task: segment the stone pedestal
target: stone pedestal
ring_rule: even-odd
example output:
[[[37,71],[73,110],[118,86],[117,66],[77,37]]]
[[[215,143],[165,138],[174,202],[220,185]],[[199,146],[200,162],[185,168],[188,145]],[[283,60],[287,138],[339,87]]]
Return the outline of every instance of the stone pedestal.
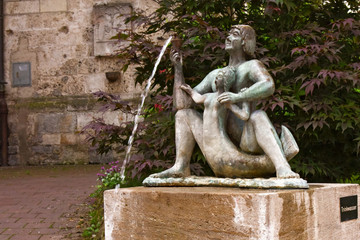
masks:
[[[359,202],[360,188],[358,184],[310,184],[310,189],[280,190],[267,190],[209,187],[140,187],[105,191],[104,195],[105,207],[105,230],[106,240],[135,239],[225,239],[262,239],[266,240],[285,239],[293,240],[298,239],[324,240],[339,239],[355,240],[360,239],[360,222],[357,216]]]

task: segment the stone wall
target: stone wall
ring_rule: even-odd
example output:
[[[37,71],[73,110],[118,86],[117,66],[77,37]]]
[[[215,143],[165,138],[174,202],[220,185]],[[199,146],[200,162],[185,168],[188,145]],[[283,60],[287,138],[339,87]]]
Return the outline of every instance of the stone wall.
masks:
[[[111,53],[114,49],[114,41],[107,38],[119,28],[136,31],[124,23],[122,19],[114,15],[115,10],[127,14],[135,9],[141,9],[147,11],[154,11],[155,4],[150,0],[5,0],[5,78],[7,82],[6,91],[9,110],[9,127],[10,131],[9,144],[9,165],[44,164],[81,163],[108,161],[113,157],[109,156],[102,159],[94,153],[84,141],[84,137],[77,132],[97,114],[92,93],[99,90],[119,94],[127,99],[138,98],[140,89],[135,87],[131,68],[114,81],[109,81],[106,77],[105,72],[120,72],[121,67],[116,58]],[[104,116],[108,122],[118,124],[129,117],[116,113],[110,113]]]

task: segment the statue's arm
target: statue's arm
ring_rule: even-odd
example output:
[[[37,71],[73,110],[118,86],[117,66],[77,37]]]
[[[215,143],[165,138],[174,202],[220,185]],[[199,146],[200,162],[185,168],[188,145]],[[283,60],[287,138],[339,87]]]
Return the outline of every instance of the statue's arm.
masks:
[[[206,98],[206,96],[204,95],[202,95],[192,89],[189,85],[185,84],[186,85],[182,85],[181,88],[183,90],[190,95],[194,102],[198,104],[204,103]]]
[[[174,82],[173,97],[174,107],[178,110],[186,108],[191,108],[192,102],[191,98],[182,90],[181,91],[181,86],[185,84],[182,65],[182,57],[180,53],[176,50],[172,50],[170,57],[175,69]],[[203,94],[212,92],[212,84],[216,76],[219,69],[215,69],[206,76],[193,90],[199,94]]]
[[[247,102],[243,102],[242,104],[242,108],[235,104],[227,104],[226,106],[229,110],[233,112],[235,116],[242,120],[247,121],[249,119],[250,113],[250,104]]]
[[[210,93],[208,92],[213,92],[212,88],[212,84],[214,81],[215,77],[216,77],[219,70],[220,69],[216,69],[212,71],[196,86],[195,86],[193,90],[201,94]]]
[[[174,66],[174,76],[173,97],[173,103],[174,109],[178,110],[182,109],[191,108],[192,103],[192,99],[182,90],[180,89],[181,85],[185,84],[184,76],[183,74],[182,57],[181,53],[175,50],[171,50],[170,58]]]
[[[274,80],[261,62],[257,60],[252,60],[250,66],[251,64],[251,69],[248,76],[249,80],[253,82],[254,84],[245,90],[240,92],[239,94],[243,100],[247,100],[248,101],[262,99],[270,96],[274,93],[275,89],[275,87]]]
[[[222,94],[217,98],[220,103],[235,103],[245,101],[253,101],[265,98],[272,95],[275,89],[275,85],[273,80],[271,76],[268,72],[265,67],[260,61],[256,60],[252,60],[247,64],[247,68],[242,70],[244,70],[248,73],[244,76],[248,82],[252,83],[252,85],[248,87],[245,91],[241,91],[237,93],[226,92]]]

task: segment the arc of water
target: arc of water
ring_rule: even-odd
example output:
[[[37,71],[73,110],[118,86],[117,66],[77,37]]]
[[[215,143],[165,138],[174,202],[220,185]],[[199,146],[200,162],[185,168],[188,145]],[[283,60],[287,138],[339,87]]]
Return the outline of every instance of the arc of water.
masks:
[[[125,169],[131,155],[131,150],[136,132],[137,130],[141,112],[145,102],[145,100],[149,92],[151,84],[151,82],[156,72],[161,59],[164,54],[166,49],[170,42],[172,38],[172,36],[170,36],[163,46],[161,51],[154,66],[151,76],[148,78],[147,83],[145,90],[142,94],[141,96],[142,98],[141,102],[138,107],[137,112],[135,116],[134,123],[134,127],[132,131],[132,133],[128,141],[128,146],[126,152],[125,158],[123,162],[120,174],[121,178],[121,181],[124,181],[125,177]]]

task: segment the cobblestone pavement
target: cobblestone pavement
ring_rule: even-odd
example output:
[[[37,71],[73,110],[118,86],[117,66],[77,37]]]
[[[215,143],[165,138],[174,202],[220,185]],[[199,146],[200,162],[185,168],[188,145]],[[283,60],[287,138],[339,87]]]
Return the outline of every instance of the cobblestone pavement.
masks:
[[[96,184],[96,173],[100,170],[100,165],[80,165],[76,166],[28,167],[0,167],[0,240],[45,240],[50,239],[54,240],[67,239],[81,239],[83,228],[82,223],[88,212],[89,194],[93,192]]]

